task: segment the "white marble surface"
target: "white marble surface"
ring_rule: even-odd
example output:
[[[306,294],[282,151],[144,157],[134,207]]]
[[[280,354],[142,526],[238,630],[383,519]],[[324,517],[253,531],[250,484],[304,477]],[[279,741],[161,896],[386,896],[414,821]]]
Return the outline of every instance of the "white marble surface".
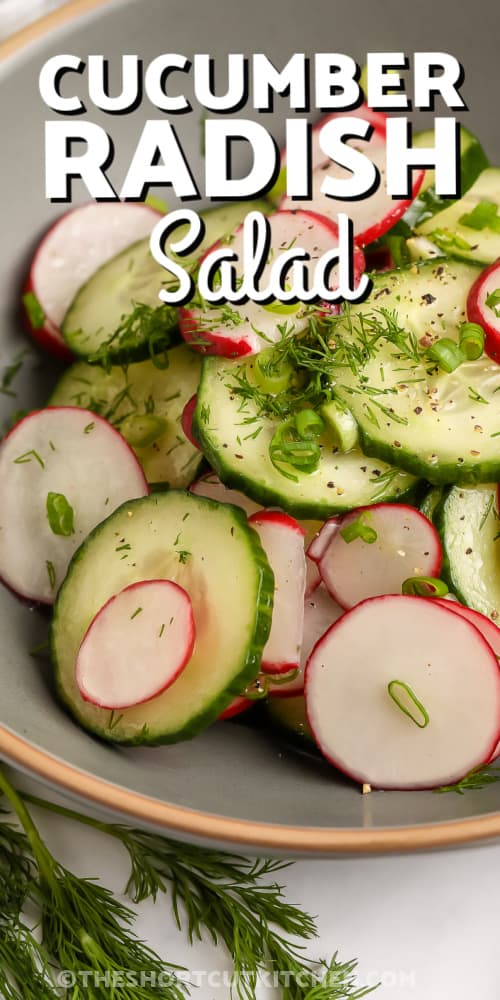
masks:
[[[403,857],[296,863],[284,876],[289,898],[318,916],[319,938],[311,952],[316,957],[330,955],[338,947],[343,958],[359,958],[360,983],[383,981],[376,996],[383,1000],[497,1000],[500,990],[500,952],[498,940],[500,845],[442,853]],[[167,900],[138,907],[137,933],[167,959],[183,964],[193,971],[198,988],[193,991],[198,1000],[226,1000],[230,993],[224,983],[224,971],[230,967],[224,952],[207,942],[190,948],[173,924]],[[100,875],[108,886],[120,894],[125,882],[127,869],[126,858],[111,840],[48,814],[36,813],[42,832],[59,859],[81,875]],[[59,5],[57,0],[0,0],[0,38],[7,35],[31,19]],[[272,997],[273,991],[262,987],[261,998]],[[31,781],[30,787],[43,796],[44,790]]]

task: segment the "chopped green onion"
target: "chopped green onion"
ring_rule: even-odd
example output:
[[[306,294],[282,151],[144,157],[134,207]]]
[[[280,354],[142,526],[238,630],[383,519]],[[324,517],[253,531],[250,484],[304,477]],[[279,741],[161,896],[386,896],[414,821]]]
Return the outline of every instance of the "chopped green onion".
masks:
[[[496,307],[500,306],[500,287],[494,290],[486,297],[485,302],[486,306],[492,309],[497,317],[500,317],[500,310]]]
[[[478,324],[470,322],[463,323],[459,330],[459,345],[460,349],[464,354],[467,360],[477,360],[483,354],[484,348],[485,336],[483,328]]]
[[[285,673],[281,674],[275,674],[269,675],[269,681],[270,685],[275,686],[283,685],[288,683],[296,679],[300,672],[299,668],[294,668],[289,671]]]
[[[263,392],[271,394],[278,394],[286,390],[289,386],[293,372],[293,368],[291,364],[284,360],[276,358],[275,352],[273,348],[268,348],[256,355],[253,367],[253,375],[255,381]]]
[[[22,297],[22,301],[32,327],[37,330],[43,327],[45,320],[45,313],[37,297],[33,292],[27,292]]]
[[[135,414],[127,418],[120,426],[120,431],[131,446],[136,447],[148,447],[155,441],[164,434],[167,428],[167,423],[165,419],[161,417],[149,414]]]
[[[388,694],[403,714],[410,718],[419,728],[424,728],[430,723],[429,715],[422,703],[419,700],[410,686],[406,683],[400,680],[394,679],[387,684]],[[410,705],[406,701],[400,700],[406,695],[409,701]],[[416,714],[412,714],[412,708],[413,712],[420,713],[420,719]]]
[[[439,579],[423,576],[415,576],[406,579],[402,585],[402,592],[404,595],[419,596],[433,598],[440,598],[445,597],[448,592],[448,588],[445,582]]]
[[[494,202],[484,199],[474,206],[471,212],[463,214],[459,219],[459,224],[478,231],[487,228],[495,232],[500,232],[500,219],[498,216],[498,205]]]
[[[50,528],[54,534],[61,536],[68,537],[74,534],[74,512],[72,507],[63,494],[53,492],[49,492],[46,501],[46,510]]]
[[[448,373],[452,373],[457,368],[466,360],[466,356],[453,340],[449,338],[441,338],[427,350],[428,357],[437,362],[440,368]]]
[[[320,416],[313,409],[305,409],[300,411],[296,414],[295,421],[297,431],[301,438],[319,437],[323,433],[325,425]]]
[[[281,423],[275,430],[269,446],[269,456],[274,467],[284,476],[292,481],[298,482],[298,478],[282,467],[289,466],[295,469],[308,473],[313,472],[318,466],[321,455],[320,445],[310,437],[303,437],[297,428],[296,417],[291,417]],[[312,427],[311,413],[322,423],[321,419],[312,411],[300,411],[310,415],[302,421],[303,428]],[[318,425],[314,422],[316,429],[313,433],[317,433],[319,429]]]
[[[358,443],[358,425],[352,413],[348,408],[340,405],[337,401],[333,400],[322,405],[320,411],[331,433],[338,448],[343,452],[349,451]]]
[[[430,234],[430,238],[439,248],[444,250],[445,252],[451,248],[454,248],[464,250],[470,250],[472,246],[468,242],[457,234],[447,229],[436,229]]]
[[[372,544],[376,541],[378,536],[375,529],[365,522],[369,515],[365,514],[360,516],[340,530],[340,534],[346,543],[350,543],[359,538],[367,544]]]

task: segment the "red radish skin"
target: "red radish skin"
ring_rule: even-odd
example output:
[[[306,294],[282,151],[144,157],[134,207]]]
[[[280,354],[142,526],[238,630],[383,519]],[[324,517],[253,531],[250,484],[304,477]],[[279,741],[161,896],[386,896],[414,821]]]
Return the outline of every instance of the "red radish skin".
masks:
[[[44,235],[36,250],[23,291],[35,295],[45,314],[45,323],[39,328],[34,327],[23,304],[23,314],[28,331],[41,347],[63,360],[71,360],[72,356],[59,330],[65,314],[78,290],[99,267],[133,243],[148,236],[161,214],[148,205],[122,202],[102,203],[92,202],[72,209],[59,218]]]
[[[34,411],[18,422],[0,444],[0,579],[20,597],[42,604],[53,603],[73,553],[93,528],[127,500],[148,495],[149,487],[140,464],[131,448],[119,432],[100,416],[82,408],[61,406]],[[74,532],[68,535],[55,534],[49,524],[46,504],[49,492],[61,494],[74,510]]]
[[[304,543],[304,531],[295,519],[279,510],[263,510],[249,516],[249,523],[258,533],[275,578],[274,604],[271,631],[262,655],[261,671],[270,674],[285,674],[299,667],[303,633],[305,583],[306,573]]]
[[[112,710],[128,708],[151,700],[173,684],[191,658],[195,641],[195,626],[190,598],[184,589],[172,581],[159,579],[134,583],[113,596],[100,610],[89,625],[79,649],[76,664],[76,680],[82,699],[99,707]]]
[[[437,603],[441,604],[454,613],[461,616],[471,622],[482,634],[485,639],[491,647],[496,656],[500,659],[500,628],[493,623],[488,617],[479,612],[461,604],[457,601],[452,601],[445,598],[437,598]]]
[[[485,352],[495,362],[500,363],[500,316],[497,316],[494,309],[486,305],[486,300],[490,294],[500,288],[500,259],[483,270],[472,286],[468,294],[466,307],[468,321],[479,324],[485,331]]]
[[[310,656],[305,670],[305,697],[308,720],[318,746],[328,761],[358,784],[369,784],[374,788],[401,790],[429,789],[458,782],[474,768],[489,762],[500,737],[500,672],[497,659],[477,627],[436,600],[410,596],[386,595],[366,600],[344,614],[317,643]],[[400,711],[388,696],[387,683],[397,678],[408,683],[428,712],[429,724],[422,729]]]
[[[245,696],[238,696],[231,703],[221,714],[219,717],[219,721],[227,721],[238,716],[248,710],[255,705],[255,701],[244,697]]]
[[[334,600],[342,607],[347,609],[370,597],[400,593],[403,582],[409,577],[418,576],[439,577],[442,563],[442,549],[438,533],[425,516],[414,508],[403,504],[382,504],[357,509],[343,516],[330,519],[307,551],[309,556],[317,559],[321,577]],[[357,537],[348,543],[341,533],[359,519],[369,527],[375,529],[378,538],[370,544]],[[323,532],[326,544],[322,545]]]
[[[303,694],[304,688],[304,674],[307,661],[313,648],[324,633],[341,617],[344,612],[332,599],[324,585],[320,585],[311,596],[306,598],[304,606],[304,624],[299,673],[295,678],[286,683],[269,687],[269,697],[289,697]]]
[[[183,338],[201,353],[229,357],[238,357],[257,353],[269,345],[269,340],[276,341],[281,337],[277,327],[284,317],[265,309],[262,305],[250,301],[243,306],[235,304],[232,308],[244,317],[244,321],[235,326],[225,325],[216,305],[210,311],[208,324],[204,313],[200,310],[185,306],[179,309],[179,327]],[[272,237],[272,247],[278,248],[288,246],[292,240],[317,257],[336,246],[338,241],[338,227],[333,221],[315,213],[294,207],[292,211],[279,211],[268,217],[273,230]],[[307,311],[299,307],[298,311],[285,317],[293,323],[298,333],[307,326]],[[238,226],[232,237],[231,248],[237,255],[241,255],[243,226]],[[260,280],[261,287],[266,285],[272,260],[265,268]],[[201,261],[214,250],[224,245],[224,241],[219,241],[206,251]],[[335,274],[336,268],[331,269],[329,288],[337,288]],[[364,261],[359,255],[355,256],[357,271],[364,270]],[[263,331],[264,337],[260,337],[256,329]],[[324,309],[330,309],[329,304],[325,304]]]
[[[197,396],[195,393],[187,402],[183,410],[181,417],[181,427],[184,434],[188,440],[196,449],[201,450],[198,442],[193,435],[192,430],[193,417],[197,404]]]
[[[353,219],[355,239],[359,246],[364,247],[376,240],[393,226],[402,216],[417,195],[422,184],[425,172],[423,169],[414,171],[411,197],[407,199],[395,199],[384,192],[386,126],[387,116],[369,108],[365,103],[350,112],[333,113],[320,121],[313,130],[312,138],[313,194],[311,199],[303,201],[293,200],[286,195],[282,199],[279,206],[280,210],[297,207],[314,211],[336,221],[338,212],[346,212]],[[345,168],[335,167],[319,148],[319,131],[330,121],[337,118],[347,118],[352,116],[368,120],[374,128],[369,140],[363,140],[356,137],[351,140],[363,151],[371,152],[374,161],[381,175],[381,182],[376,192],[369,198],[361,198],[350,202],[348,209],[345,202],[324,195],[319,191],[326,169],[340,176],[348,173]],[[282,164],[286,164],[286,155],[282,160]]]

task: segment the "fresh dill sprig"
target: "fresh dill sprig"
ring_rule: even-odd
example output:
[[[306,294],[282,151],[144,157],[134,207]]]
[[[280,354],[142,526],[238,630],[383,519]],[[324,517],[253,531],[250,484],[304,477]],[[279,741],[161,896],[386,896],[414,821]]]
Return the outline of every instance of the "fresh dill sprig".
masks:
[[[24,837],[6,824],[1,825],[11,872],[3,879],[10,891],[11,908],[5,911],[4,919],[10,919],[3,956],[5,964],[2,975],[22,981],[27,969],[43,952],[64,971],[74,974],[73,1000],[104,1000],[110,996],[110,987],[117,1000],[183,1000],[186,990],[175,974],[176,967],[163,961],[134,935],[130,927],[135,917],[133,911],[115,899],[110,891],[93,880],[77,877],[58,862],[45,846],[23,801],[0,769],[0,791],[4,793],[24,830]],[[28,900],[39,910],[42,945],[37,953],[29,930],[22,928],[17,950],[12,946],[12,935],[19,931],[20,907]],[[33,993],[33,999],[53,996],[42,964],[41,974],[47,981],[45,992]],[[10,991],[12,998],[28,996]],[[119,977],[119,987],[113,986],[115,977]]]
[[[213,942],[225,944],[233,962],[232,996],[240,1000],[255,1000],[260,971],[273,971],[286,1000],[356,1000],[372,991],[374,987],[359,991],[354,982],[355,961],[340,965],[335,954],[329,966],[306,959],[303,943],[317,936],[315,921],[311,916],[284,898],[283,889],[272,877],[289,865],[279,860],[253,861],[236,854],[228,854],[172,841],[162,836],[103,821],[25,794],[24,800],[113,837],[128,851],[131,867],[126,892],[135,903],[169,893],[176,926],[186,930],[190,944],[208,934]]]
[[[467,774],[457,783],[441,787],[434,790],[439,793],[454,792],[463,795],[466,791],[483,789],[489,785],[496,783],[500,781],[500,766],[494,766],[490,763],[478,767],[473,769]]]
[[[177,310],[165,303],[158,306],[150,306],[143,303],[136,303],[130,313],[124,316],[116,330],[87,359],[90,364],[99,364],[108,372],[113,364],[128,364],[140,351],[146,355],[148,354],[155,365],[160,368],[168,367],[168,358],[166,353],[175,341],[177,325]]]

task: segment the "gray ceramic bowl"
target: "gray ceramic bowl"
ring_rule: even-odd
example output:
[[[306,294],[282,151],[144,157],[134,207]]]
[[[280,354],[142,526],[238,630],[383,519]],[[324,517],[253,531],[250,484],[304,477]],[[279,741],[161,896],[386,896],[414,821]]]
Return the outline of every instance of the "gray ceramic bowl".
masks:
[[[133,819],[200,842],[242,846],[246,851],[315,854],[416,849],[488,838],[500,835],[500,784],[462,796],[429,792],[362,795],[324,763],[281,746],[268,734],[237,724],[218,724],[193,742],[165,748],[125,750],[103,745],[82,732],[64,713],[54,699],[45,667],[27,652],[46,634],[46,619],[22,605],[7,590],[0,590],[0,754],[10,762],[79,797],[99,803]],[[62,209],[45,201],[43,182],[43,121],[48,115],[38,95],[37,78],[41,66],[49,55],[67,51],[75,54],[104,53],[112,61],[125,52],[139,53],[146,62],[163,51],[189,53],[206,51],[220,58],[230,51],[267,52],[279,66],[293,51],[333,50],[350,53],[362,62],[367,50],[446,50],[458,56],[467,70],[464,94],[470,109],[460,117],[479,135],[493,161],[500,162],[500,136],[496,103],[500,80],[497,48],[500,10],[495,0],[473,7],[450,0],[420,0],[412,5],[399,0],[270,0],[111,0],[76,0],[4,45],[2,72],[2,253],[0,261],[1,358],[3,367],[26,345],[18,314],[19,289],[29,257],[42,231]],[[43,402],[56,373],[53,364],[33,352],[16,380],[17,399],[1,396],[3,413]],[[118,182],[123,177],[143,119],[156,113],[146,104],[131,116],[90,115],[108,128],[115,138],[116,158],[110,177]],[[191,161],[200,165],[199,112],[194,112],[177,123]],[[269,125],[281,141],[286,106],[278,101]],[[83,201],[86,195],[77,186],[74,200]]]

